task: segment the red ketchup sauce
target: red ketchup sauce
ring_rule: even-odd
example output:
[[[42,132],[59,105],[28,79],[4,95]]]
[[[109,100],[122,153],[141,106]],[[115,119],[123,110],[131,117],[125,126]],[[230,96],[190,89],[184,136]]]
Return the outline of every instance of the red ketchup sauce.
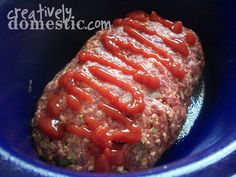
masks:
[[[188,31],[187,33],[186,31],[185,39],[187,43],[191,46],[194,46],[196,42],[196,38],[193,33],[192,33]]]
[[[98,148],[98,151],[92,150],[91,152],[95,157],[95,171],[100,172],[111,172],[113,164],[119,166],[125,164],[125,153],[124,146],[114,147],[115,143],[128,144],[135,144],[140,141],[142,132],[140,127],[136,125],[135,121],[127,117],[142,113],[145,108],[144,96],[141,90],[129,83],[119,79],[110,72],[96,65],[92,65],[87,68],[91,74],[99,80],[108,83],[113,84],[131,94],[132,98],[129,103],[125,102],[118,96],[114,94],[107,88],[102,86],[96,82],[91,78],[82,72],[69,71],[63,74],[58,80],[58,84],[61,89],[60,92],[49,97],[47,105],[48,115],[40,118],[38,124],[39,129],[53,139],[61,139],[65,132],[89,139],[92,144]],[[105,57],[86,52],[80,52],[78,56],[80,64],[90,61],[94,62],[112,69],[118,70],[125,74],[132,76],[134,81],[143,85],[150,89],[157,89],[161,86],[159,78],[151,74],[140,64],[129,58],[127,51],[133,54],[141,55],[144,59],[153,58],[158,62],[162,64],[171,72],[173,76],[181,80],[185,77],[185,72],[180,65],[174,62],[173,57],[165,50],[157,46],[151,41],[144,37],[141,33],[153,36],[154,35],[158,36],[163,42],[175,52],[185,57],[189,56],[188,46],[193,46],[196,41],[195,36],[190,32],[185,33],[185,41],[175,38],[168,38],[159,34],[145,25],[148,20],[159,23],[165,27],[170,29],[173,33],[179,34],[183,32],[183,26],[181,22],[172,22],[164,19],[153,12],[149,15],[141,11],[137,11],[128,14],[126,19],[116,19],[113,24],[116,26],[123,26],[123,31],[146,47],[150,48],[153,52],[147,51],[130,42],[124,41],[109,33],[102,34],[101,38],[101,42],[106,50],[130,67],[128,68],[112,62]],[[79,126],[69,122],[64,124],[59,120],[59,116],[64,110],[68,108],[76,112],[80,111],[84,103],[89,104],[97,104],[97,108],[101,110],[104,114],[125,127],[121,130],[113,130],[101,124],[97,118],[87,115],[83,117],[85,124]],[[109,105],[102,102],[96,103],[91,95],[79,87],[77,83],[82,83],[97,91],[103,98],[109,101]]]
[[[118,19],[114,20],[114,25],[121,26],[128,26],[132,28],[140,31],[149,35],[155,35],[162,39],[163,42],[174,51],[180,54],[185,57],[187,57],[189,53],[187,46],[185,42],[179,39],[173,38],[173,39],[165,37],[166,36],[161,35],[155,31],[153,30],[152,30],[145,25],[137,21],[131,20],[133,19]]]
[[[93,117],[85,116],[84,120],[86,125],[80,126],[73,124],[68,124],[66,128],[67,131],[80,137],[86,137],[99,148],[100,153],[95,153],[95,170],[98,172],[110,172],[112,165],[120,165],[124,164],[124,148],[114,149],[112,147],[112,142],[120,142],[130,144],[134,144],[139,142],[141,138],[141,129],[132,122],[132,120],[128,119],[120,112],[118,110],[103,103],[99,103],[98,106],[105,114],[109,116],[114,120],[122,124],[126,128],[123,130],[110,133],[108,128],[101,125],[97,119]]]

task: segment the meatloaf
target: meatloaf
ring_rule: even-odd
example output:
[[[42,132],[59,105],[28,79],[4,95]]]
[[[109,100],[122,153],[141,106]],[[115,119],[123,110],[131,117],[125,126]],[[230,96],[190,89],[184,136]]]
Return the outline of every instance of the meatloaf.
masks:
[[[89,39],[73,59],[47,85],[42,96],[38,101],[36,113],[32,121],[33,137],[39,155],[53,164],[80,171],[109,172],[127,172],[151,168],[161,156],[175,141],[185,121],[188,107],[191,103],[190,99],[194,88],[200,79],[204,63],[204,58],[202,48],[198,36],[191,30],[183,26],[181,21],[172,22],[161,17],[155,12],[148,14],[142,11],[136,11],[128,14],[124,19],[115,19],[110,29],[99,31]]]

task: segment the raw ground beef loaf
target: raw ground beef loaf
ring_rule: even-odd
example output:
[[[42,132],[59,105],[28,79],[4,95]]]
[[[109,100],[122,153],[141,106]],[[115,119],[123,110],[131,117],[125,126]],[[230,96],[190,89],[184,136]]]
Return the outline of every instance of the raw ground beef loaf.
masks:
[[[125,19],[116,19],[110,29],[99,31],[89,39],[71,62],[55,76],[53,80],[49,82],[37,104],[37,109],[32,122],[33,130],[33,136],[39,155],[48,161],[54,164],[81,171],[110,172],[126,172],[144,169],[152,167],[161,156],[175,141],[185,120],[192,93],[201,75],[204,64],[204,58],[202,48],[197,35],[191,30],[182,26],[181,21],[173,22],[164,19],[153,12],[150,15],[141,11],[137,11],[128,14]]]

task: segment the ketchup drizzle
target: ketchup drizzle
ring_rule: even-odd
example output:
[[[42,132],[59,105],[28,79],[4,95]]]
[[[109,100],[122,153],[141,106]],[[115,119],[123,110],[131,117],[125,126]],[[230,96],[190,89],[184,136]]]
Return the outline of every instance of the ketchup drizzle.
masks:
[[[133,123],[133,121],[128,119],[120,112],[116,109],[110,106],[103,103],[99,103],[98,106],[105,114],[109,116],[114,120],[122,124],[126,128],[120,131],[109,133],[114,130],[110,130],[106,127],[101,126],[99,122],[96,118],[89,116],[85,116],[84,120],[86,125],[78,126],[74,124],[68,124],[66,128],[67,132],[74,134],[80,137],[86,137],[99,148],[100,153],[95,153],[95,171],[100,172],[109,172],[112,165],[124,165],[124,152],[122,148],[118,149],[112,149],[112,142],[121,142],[129,144],[135,144],[139,142],[141,138],[141,129]]]
[[[128,74],[133,76],[133,78],[135,81],[144,85],[151,89],[156,89],[160,87],[160,80],[152,75],[147,73],[148,72],[144,72],[134,69],[128,69],[125,67],[120,66],[112,62],[111,62],[100,56],[96,56],[90,53],[82,52],[79,55],[79,60],[80,62],[93,61],[105,66],[109,67],[113,69],[119,70],[125,74]]]
[[[171,39],[166,37],[159,34],[155,31],[137,21],[131,20],[133,19],[116,19],[113,24],[117,26],[128,26],[135,29],[140,31],[149,35],[155,35],[162,39],[163,42],[174,51],[177,52],[183,56],[186,57],[188,56],[189,52],[186,44],[185,41],[181,41],[180,39]]]

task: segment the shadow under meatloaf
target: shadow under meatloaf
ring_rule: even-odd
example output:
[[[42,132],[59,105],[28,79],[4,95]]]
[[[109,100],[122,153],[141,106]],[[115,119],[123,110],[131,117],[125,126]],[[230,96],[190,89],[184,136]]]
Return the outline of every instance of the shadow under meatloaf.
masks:
[[[81,50],[71,62],[55,76],[53,80],[47,85],[41,98],[39,99],[36,112],[32,122],[33,130],[33,136],[38,152],[40,156],[55,164],[80,171],[115,172],[125,172],[145,169],[153,166],[163,153],[176,139],[186,118],[187,110],[193,90],[197,83],[201,75],[204,62],[204,58],[200,42],[196,34],[191,30],[181,26],[181,32],[175,32],[169,27],[161,22],[162,18],[157,16],[153,11],[150,16],[142,12],[136,12],[129,14],[129,19],[134,19],[132,21],[142,24],[159,34],[171,39],[177,38],[180,41],[186,41],[188,51],[188,55],[186,56],[165,44],[160,36],[147,34],[141,30],[134,29],[143,37],[150,41],[156,46],[165,51],[171,56],[177,66],[182,68],[185,72],[184,78],[180,79],[174,76],[170,69],[153,57],[146,58],[138,53],[132,52],[128,49],[122,50],[123,54],[143,67],[149,74],[158,78],[160,82],[157,88],[151,88],[146,85],[136,81],[133,75],[127,74],[116,68],[105,66],[98,62],[90,60],[82,62],[80,58],[84,52],[96,56],[100,56],[107,60],[121,67],[132,70],[133,66],[126,63],[116,56],[104,46],[101,39],[104,34],[110,34],[112,37],[124,42],[134,44],[135,48],[143,49],[147,52],[151,53],[155,53],[152,48],[141,42],[124,32],[125,25],[113,25],[111,29],[99,31],[94,36],[89,39]],[[60,84],[60,77],[69,72],[75,72],[84,74],[98,85],[109,90],[114,95],[127,104],[131,103],[134,98],[132,94],[126,90],[103,79],[98,79],[88,68],[94,66],[99,67],[103,71],[107,72],[114,77],[141,91],[144,95],[143,99],[145,106],[142,111],[132,114],[126,112],[112,104],[112,101],[107,98],[98,91],[85,82],[73,81],[74,86],[81,89],[85,92],[92,96],[93,102],[84,101],[79,98],[72,97],[76,103],[81,103],[81,107],[77,110],[73,107],[68,106],[67,91]],[[106,137],[115,132],[124,131],[129,131],[125,125],[108,115],[98,106],[101,102],[113,108],[121,114],[135,126],[140,128],[141,132],[139,141],[131,143],[127,143],[120,141],[109,141],[110,144],[106,146],[100,142],[96,142],[95,138],[90,136],[92,131],[94,132],[100,128],[106,128]],[[93,128],[85,119],[86,116],[94,117],[100,126]],[[90,132],[89,137],[78,135],[80,125]],[[49,111],[51,105],[56,108],[63,107],[60,111],[55,110]],[[195,41],[189,42],[186,36],[191,34]],[[159,20],[150,20],[153,15],[159,18]],[[68,128],[68,124],[73,124],[74,127]],[[55,99],[56,95],[60,95],[59,99]],[[49,103],[49,99],[53,99],[53,103]],[[170,22],[173,26],[175,23]]]

